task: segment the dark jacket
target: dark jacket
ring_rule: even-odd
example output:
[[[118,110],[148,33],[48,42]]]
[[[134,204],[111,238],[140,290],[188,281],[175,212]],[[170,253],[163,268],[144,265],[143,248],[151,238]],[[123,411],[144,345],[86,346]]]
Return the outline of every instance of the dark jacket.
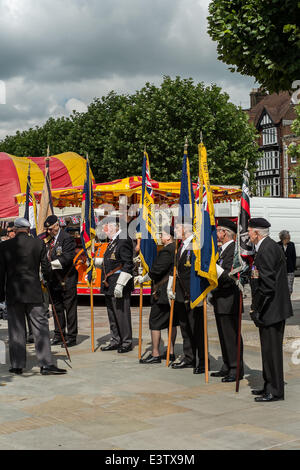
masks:
[[[119,271],[128,273],[133,276],[134,263],[133,262],[133,245],[132,241],[129,237],[125,239],[120,238],[121,234],[116,239],[109,244],[105,252],[102,268],[101,279],[101,292],[106,295],[112,296],[114,295],[114,291],[120,272],[117,272],[108,277],[107,281],[110,287],[105,287],[104,282],[105,276],[118,267],[120,267]],[[134,288],[134,281],[132,277],[125,286],[123,292],[125,294],[131,292]]]
[[[36,304],[43,304],[43,298],[40,277],[40,267],[45,280],[49,280],[51,273],[51,267],[47,258],[46,247],[43,241],[30,237],[25,233],[18,233],[15,238],[4,242],[0,244],[0,301],[6,300],[7,304],[23,303]]]
[[[180,251],[178,252],[177,259],[177,268],[176,291],[176,302],[186,303],[186,305],[189,305],[190,299],[190,283],[191,275],[192,253],[192,249],[186,249],[179,257]],[[170,274],[173,275],[173,273]]]
[[[75,252],[76,244],[74,239],[71,235],[61,229],[55,245],[51,251],[51,261],[58,260],[62,266],[62,270],[52,270],[51,287],[53,289],[62,289],[63,287],[61,283],[64,282],[67,288],[76,287],[78,280],[78,273],[76,269],[73,265],[73,261],[75,256]]]
[[[169,302],[167,294],[167,290],[169,275],[174,265],[175,243],[171,243],[161,249],[153,263],[151,268],[149,272],[149,276],[153,282],[152,285],[152,302],[155,302],[159,304],[169,304]],[[163,279],[166,279],[163,284],[158,285]],[[156,294],[153,296],[154,292]]]
[[[293,242],[288,242],[286,250],[284,250],[282,241],[281,241],[277,243],[282,249],[285,255],[286,260],[287,272],[288,273],[294,273],[296,269],[296,253],[295,246]]]
[[[211,302],[213,305],[215,314],[233,314],[237,315],[239,310],[239,299],[240,297],[239,290],[235,283],[233,279],[228,275],[232,269],[233,261],[235,250],[235,242],[229,244],[221,254],[217,263],[225,270],[218,280],[218,286],[212,293],[212,297]]]
[[[280,322],[292,316],[293,315],[292,308],[288,286],[285,256],[282,250],[276,242],[267,236],[262,242],[256,255],[252,269],[251,281],[252,299],[251,310],[259,313],[259,321],[265,326],[269,326]]]

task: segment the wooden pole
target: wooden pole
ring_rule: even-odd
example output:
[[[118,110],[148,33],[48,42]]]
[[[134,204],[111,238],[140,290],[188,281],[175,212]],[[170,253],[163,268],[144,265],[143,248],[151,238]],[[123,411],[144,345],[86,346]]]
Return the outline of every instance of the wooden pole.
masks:
[[[140,284],[140,295],[139,314],[139,347],[138,356],[139,360],[141,359],[142,355],[142,320],[143,302],[143,284]]]
[[[208,383],[209,383],[209,377],[208,354],[208,336],[207,317],[207,300],[205,297],[203,304],[204,325],[204,342],[205,362],[205,382]]]
[[[48,286],[47,288],[49,296],[50,302],[52,304],[52,308],[57,325],[58,326],[62,341],[68,357],[68,358],[71,363],[71,358],[69,353],[65,339],[63,334],[59,320],[54,303],[50,292],[50,288]]]
[[[91,338],[92,352],[95,352],[94,339],[94,309],[93,290],[93,280],[91,281],[90,292],[90,297],[91,315]]]
[[[175,298],[171,303],[170,314],[169,329],[168,344],[166,362],[166,366],[168,367],[169,366],[170,358],[170,351],[172,335],[173,321],[174,314]],[[173,282],[172,289],[174,295],[176,291],[176,285],[177,267],[176,260],[177,262],[178,246],[178,240],[176,240],[175,250],[174,259],[173,280]]]
[[[241,335],[242,315],[243,295],[242,291],[240,291],[239,313],[238,322],[238,327],[237,348],[237,361],[236,382],[236,393],[240,392],[239,391],[240,377],[239,379],[240,373],[240,366],[241,346]]]

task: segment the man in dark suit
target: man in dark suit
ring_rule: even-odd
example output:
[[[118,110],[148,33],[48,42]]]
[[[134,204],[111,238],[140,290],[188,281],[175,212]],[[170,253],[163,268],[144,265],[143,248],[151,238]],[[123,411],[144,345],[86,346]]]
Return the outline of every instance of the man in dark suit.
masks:
[[[101,285],[101,292],[104,294],[109,318],[111,336],[109,345],[101,347],[102,351],[116,350],[120,353],[126,353],[132,350],[132,331],[130,301],[131,299],[131,293],[134,289],[133,272],[134,265],[133,260],[133,244],[127,233],[125,224],[124,230],[120,227],[120,223],[113,217],[107,217],[103,223],[103,229],[110,241],[103,259],[98,258],[94,265],[102,268]]]
[[[175,227],[176,238],[183,240],[179,247],[177,258],[177,275],[176,284],[174,313],[177,315],[183,340],[183,346],[184,358],[178,363],[172,363],[172,369],[193,368],[194,374],[201,374],[205,372],[204,334],[204,327],[203,306],[199,306],[194,309],[190,308],[190,285],[193,230],[191,221],[186,221],[183,223],[177,223]],[[170,302],[174,297],[172,289],[173,277],[170,275],[167,291]]]
[[[250,316],[259,329],[261,346],[264,386],[259,390],[252,390],[252,394],[258,395],[254,401],[261,402],[284,400],[283,347],[283,339],[286,319],[293,315],[287,280],[286,262],[284,254],[276,242],[269,237],[269,231],[270,223],[264,218],[255,218],[249,220],[248,229],[250,240],[255,246],[256,254],[251,273],[252,302]]]
[[[51,264],[52,270],[52,274],[50,284],[50,291],[53,302],[64,337],[65,331],[67,327],[66,345],[69,347],[75,346],[78,332],[77,305],[77,291],[78,273],[73,264],[75,253],[76,244],[74,238],[69,234],[60,228],[57,217],[54,215],[47,218],[44,225],[50,238],[50,240],[47,246],[48,252],[48,258]],[[52,346],[60,344],[62,348],[63,346],[59,328],[55,318],[55,324],[54,337],[51,342]]]
[[[26,336],[25,317],[27,313],[32,329],[36,352],[42,375],[64,374],[67,370],[59,369],[52,364],[48,320],[46,312],[43,306],[43,298],[40,277],[40,268],[45,281],[50,279],[51,267],[46,255],[46,246],[41,240],[30,237],[30,224],[26,219],[18,218],[15,222],[16,237],[0,244],[0,301],[7,300],[9,343],[11,366],[10,372],[20,375],[26,366]]]
[[[149,327],[151,331],[152,345],[152,353],[145,359],[141,359],[139,363],[148,364],[152,364],[161,363],[161,357],[159,349],[161,337],[161,330],[169,328],[170,312],[170,305],[167,293],[167,288],[169,277],[169,272],[173,269],[175,252],[174,233],[174,228],[167,226],[163,228],[161,239],[163,244],[163,248],[159,252],[151,267],[150,271],[144,276],[137,276],[136,281],[140,284],[152,280],[151,308],[149,320]],[[176,337],[178,321],[175,316],[173,319],[173,325],[171,338],[170,357],[171,362],[175,361],[174,346]]]
[[[237,362],[237,345],[239,304],[240,294],[235,282],[229,275],[232,268],[235,249],[234,237],[237,232],[237,225],[229,219],[220,219],[217,228],[217,235],[218,241],[221,245],[221,250],[217,264],[218,280],[218,287],[212,293],[210,303],[214,306],[214,310],[222,354],[223,364],[220,371],[211,373],[211,376],[218,377],[222,377],[222,382],[232,382],[236,381]],[[243,377],[243,343],[241,339],[240,376],[241,380]]]

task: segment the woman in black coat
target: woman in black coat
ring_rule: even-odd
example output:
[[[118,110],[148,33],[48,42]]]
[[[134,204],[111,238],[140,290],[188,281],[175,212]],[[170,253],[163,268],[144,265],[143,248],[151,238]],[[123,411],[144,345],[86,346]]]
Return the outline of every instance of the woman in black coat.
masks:
[[[296,269],[296,252],[294,243],[290,241],[290,233],[286,230],[282,230],[279,234],[280,242],[278,242],[279,246],[281,247],[284,252],[286,260],[288,280],[289,291],[291,295],[293,291],[294,273]]]

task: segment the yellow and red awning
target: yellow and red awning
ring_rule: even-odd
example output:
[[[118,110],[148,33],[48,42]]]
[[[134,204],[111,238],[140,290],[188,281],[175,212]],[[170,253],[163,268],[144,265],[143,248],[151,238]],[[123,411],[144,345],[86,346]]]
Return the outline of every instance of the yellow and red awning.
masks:
[[[18,216],[19,212],[18,204],[15,198],[16,194],[26,193],[27,178],[29,163],[31,168],[31,183],[34,192],[42,191],[44,182],[45,164],[45,158],[41,157],[35,158],[31,157],[27,158],[23,157],[18,157],[4,153],[0,153],[0,218],[8,218]],[[70,152],[50,157],[50,173],[52,189],[76,187],[84,184],[86,168],[86,163],[85,159],[76,153]]]
[[[94,202],[94,207],[98,208],[101,204],[110,203],[118,208],[119,198],[120,195],[126,195],[127,197],[136,196],[134,202],[139,202],[142,191],[142,177],[133,176],[128,178],[115,180],[111,182],[98,184],[93,184]],[[152,179],[152,185],[154,193],[154,197],[155,203],[161,204],[165,203],[170,205],[178,203],[181,186],[181,182],[159,182]],[[82,194],[83,186],[68,188],[52,190],[53,205],[58,208],[71,207],[80,207],[82,202]],[[241,188],[230,186],[211,186],[215,203],[226,202],[240,199],[241,195]],[[17,202],[21,204],[25,202],[25,194],[18,194],[16,198]],[[36,192],[35,195],[38,203],[41,196],[41,192]],[[194,187],[196,191],[196,183]]]

